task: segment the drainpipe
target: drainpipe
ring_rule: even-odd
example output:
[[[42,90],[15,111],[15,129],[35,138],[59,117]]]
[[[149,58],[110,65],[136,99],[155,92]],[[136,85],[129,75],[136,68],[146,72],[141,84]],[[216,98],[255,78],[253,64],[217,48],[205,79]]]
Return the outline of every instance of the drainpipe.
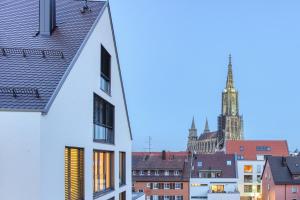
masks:
[[[286,183],[285,185],[285,200],[286,200]]]

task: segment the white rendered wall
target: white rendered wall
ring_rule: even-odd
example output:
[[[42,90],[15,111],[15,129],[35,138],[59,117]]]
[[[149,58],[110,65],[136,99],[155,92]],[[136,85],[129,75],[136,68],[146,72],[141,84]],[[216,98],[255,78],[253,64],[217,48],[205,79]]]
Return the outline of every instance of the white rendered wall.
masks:
[[[241,197],[243,196],[254,197],[252,198],[258,197],[261,193],[262,195],[262,187],[260,193],[256,192],[256,186],[262,184],[257,181],[257,175],[261,175],[263,170],[265,161],[261,160],[239,160],[237,161],[238,177],[238,186]],[[244,193],[244,185],[252,185],[253,189],[253,192],[251,193]],[[244,173],[244,166],[247,165],[252,165],[253,167],[253,172],[251,173]],[[252,175],[253,179],[252,183],[244,183],[244,175]],[[260,166],[260,172],[258,172],[258,166]]]
[[[82,51],[76,63],[69,74],[51,107],[47,115],[43,116],[41,122],[41,140],[42,168],[41,172],[42,180],[42,200],[64,199],[65,194],[64,187],[64,150],[65,146],[84,147],[85,157],[85,200],[93,200],[93,149],[115,151],[115,191],[103,196],[97,199],[107,199],[113,196],[117,200],[120,192],[126,191],[127,199],[131,199],[131,141],[122,91],[114,45],[111,29],[108,9],[106,8],[94,31]],[[97,94],[115,106],[115,145],[111,145],[93,142],[93,92]],[[101,43],[111,55],[111,97],[100,90],[100,51]],[[119,151],[125,151],[127,156],[126,171],[126,186],[119,188]]]
[[[0,119],[1,125],[0,138],[0,200],[40,200],[40,159],[40,122],[41,114],[37,112],[0,112]]]

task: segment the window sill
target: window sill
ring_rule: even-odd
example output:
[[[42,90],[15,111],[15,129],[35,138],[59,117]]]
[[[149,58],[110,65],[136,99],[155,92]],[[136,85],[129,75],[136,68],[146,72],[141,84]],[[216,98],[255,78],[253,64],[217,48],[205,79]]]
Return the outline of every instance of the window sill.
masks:
[[[96,199],[103,196],[108,194],[115,191],[113,190],[115,189],[109,189],[104,191],[98,192],[94,192],[93,195],[93,199]]]
[[[111,92],[112,91],[107,91],[103,89],[100,87],[101,91],[108,95],[110,97],[112,97]]]
[[[113,143],[112,143],[104,141],[106,140],[97,139],[93,139],[93,142],[98,143],[111,145],[115,145],[114,141]]]

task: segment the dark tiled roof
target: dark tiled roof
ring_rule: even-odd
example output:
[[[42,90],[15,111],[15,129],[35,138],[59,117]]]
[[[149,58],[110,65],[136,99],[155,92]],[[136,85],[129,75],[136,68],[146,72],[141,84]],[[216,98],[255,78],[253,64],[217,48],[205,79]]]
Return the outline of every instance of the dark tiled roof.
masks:
[[[300,169],[300,157],[286,157],[286,163],[285,165],[283,161],[284,157],[280,157],[270,156],[267,161],[269,164],[272,174],[273,179],[275,184],[279,185],[284,184],[300,184],[300,179],[293,179],[293,175],[299,175]],[[298,164],[298,167],[295,165]]]
[[[0,55],[0,87],[16,87],[37,88],[41,98],[37,98],[31,95],[26,96],[20,95],[15,98],[10,94],[0,94],[0,110],[30,110],[43,111],[47,105],[51,97],[55,92],[63,78],[64,74],[67,73],[69,66],[92,27],[95,21],[104,7],[105,2],[88,2],[93,12],[82,14],[79,12],[83,5],[81,1],[67,0],[62,0],[56,1],[57,11],[57,27],[52,36],[48,37],[38,35],[34,37],[38,30],[39,26],[39,0],[2,0],[0,3],[1,10],[0,15],[1,20],[0,27],[0,48],[11,48],[34,49],[55,50],[62,51],[64,57],[46,55],[44,59],[41,55],[34,55],[28,54],[25,58],[21,55],[14,55],[8,52],[6,56]]]
[[[202,140],[216,138],[217,136],[217,131],[213,132],[209,132],[203,133],[199,136],[199,140]]]
[[[222,171],[220,179],[221,178],[236,178],[236,169],[235,156],[231,154],[225,154],[222,152],[218,152],[214,154],[195,154],[194,156],[193,165],[194,169],[192,172],[192,177],[195,178],[199,177],[197,173],[201,170],[220,170]],[[227,161],[231,161],[231,165],[227,165]],[[198,166],[198,162],[202,162],[202,166]]]
[[[133,176],[133,180],[136,181],[184,181],[188,180],[190,172],[190,163],[188,157],[188,153],[186,152],[166,152],[166,158],[164,161],[162,158],[162,153],[149,153],[139,152],[137,153],[133,153],[132,158],[132,170],[179,170],[182,172],[180,176],[173,176],[175,175],[166,176],[162,175],[158,176],[149,176],[146,174],[143,176],[138,176],[140,175]]]

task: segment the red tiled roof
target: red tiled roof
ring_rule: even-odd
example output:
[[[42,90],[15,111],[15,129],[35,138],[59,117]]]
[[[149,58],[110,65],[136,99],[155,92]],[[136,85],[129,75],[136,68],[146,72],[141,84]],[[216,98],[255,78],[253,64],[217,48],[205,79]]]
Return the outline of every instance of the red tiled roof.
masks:
[[[257,159],[257,155],[262,155],[283,156],[288,156],[289,154],[287,141],[285,140],[227,140],[225,146],[226,144],[226,153],[229,154],[236,154],[239,156],[243,156],[245,161],[246,160],[255,160]]]

